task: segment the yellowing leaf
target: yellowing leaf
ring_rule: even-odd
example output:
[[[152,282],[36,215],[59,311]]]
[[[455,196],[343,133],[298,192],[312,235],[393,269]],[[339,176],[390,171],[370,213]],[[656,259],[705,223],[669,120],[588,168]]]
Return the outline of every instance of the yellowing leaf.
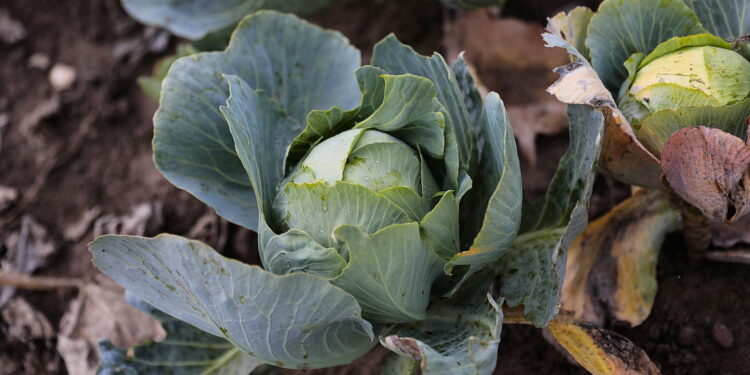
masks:
[[[658,190],[647,191],[640,190],[600,218],[590,223],[586,229],[573,243],[569,249],[566,274],[562,295],[562,309],[572,312],[575,317],[599,324],[604,323],[606,314],[617,320],[628,322],[632,327],[640,324],[649,316],[656,293],[656,263],[661,245],[667,233],[675,229],[679,221],[678,213],[668,200],[667,195]]]
[[[618,334],[595,326],[586,322],[578,321],[563,317],[559,317],[550,323],[548,329],[557,342],[583,367],[594,375],[656,375],[661,373],[656,366],[649,358],[645,352],[626,338]]]
[[[605,172],[622,181],[631,184],[649,187],[659,187],[661,173],[657,158],[652,154],[638,141],[630,124],[615,104],[614,98],[587,60],[568,41],[564,40],[559,29],[553,29],[557,34],[545,34],[544,37],[548,47],[559,47],[567,49],[574,59],[573,63],[558,68],[554,71],[560,74],[560,79],[546,90],[564,103],[588,105],[603,113],[605,117],[605,130],[603,140],[602,153],[599,165]]]

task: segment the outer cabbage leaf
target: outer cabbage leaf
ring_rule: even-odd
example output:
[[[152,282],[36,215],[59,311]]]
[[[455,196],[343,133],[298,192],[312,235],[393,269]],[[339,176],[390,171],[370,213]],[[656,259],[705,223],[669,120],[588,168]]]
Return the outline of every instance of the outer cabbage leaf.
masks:
[[[263,363],[245,353],[224,339],[214,336],[172,317],[133,297],[126,293],[130,303],[159,320],[167,333],[167,339],[157,343],[146,343],[126,349],[117,348],[108,339],[99,343],[101,361],[98,375],[160,375],[168,371],[173,375],[227,375],[248,374]]]
[[[544,198],[540,201],[525,204],[523,208],[521,231],[512,246],[504,252],[496,264],[495,269],[500,280],[500,293],[510,306],[524,305],[524,316],[536,326],[544,326],[552,320],[557,312],[561,289],[564,279],[568,245],[585,229],[587,221],[587,207],[596,173],[597,161],[601,147],[605,119],[601,113],[585,105],[572,105],[567,109],[570,120],[570,147],[561,160],[557,171]]]
[[[730,40],[736,39],[742,36],[750,33],[750,1],[746,0],[684,0],[687,5],[693,9],[705,28],[710,32],[723,38]]]
[[[153,239],[127,236],[102,236],[90,244],[95,266],[143,301],[168,314],[213,335],[225,338],[251,356],[266,363],[288,368],[325,367],[347,363],[367,352],[373,345],[372,325],[361,317],[361,310],[354,297],[320,277],[303,273],[281,276],[274,275],[259,268],[225,258],[204,244],[171,235],[160,235]]]
[[[720,129],[741,139],[746,139],[747,131],[745,119],[750,116],[750,99],[746,99],[736,103],[725,106],[707,106],[685,107],[672,110],[668,109],[657,112],[644,119],[637,133],[639,140],[655,155],[660,156],[663,149],[669,137],[684,127],[703,126]]]
[[[445,117],[445,135],[446,139],[445,156],[448,172],[449,185],[453,188],[458,185],[458,172],[460,168],[467,169],[472,163],[477,151],[469,115],[464,103],[462,94],[453,71],[437,52],[428,58],[419,54],[410,47],[401,43],[391,34],[376,45],[373,52],[372,64],[385,70],[391,74],[413,74],[430,79],[435,85],[437,89],[437,97],[447,113]]]
[[[490,294],[491,288],[489,283],[483,282],[479,285],[472,285],[471,291],[461,298],[434,302],[428,310],[426,319],[410,326],[397,326],[394,334],[381,339],[381,344],[406,358],[400,364],[402,369],[411,370],[410,360],[419,362],[422,375],[456,374],[461,375],[489,375],[495,369],[503,317],[500,307],[502,299],[496,302]]]
[[[623,62],[636,52],[647,54],[660,43],[672,37],[706,33],[695,13],[681,0],[605,0],[591,19],[588,27],[586,45],[590,50],[592,65],[610,92],[616,92],[627,75]]]
[[[567,13],[561,12],[549,19],[547,27],[550,33],[563,36],[576,50],[578,50],[585,59],[590,60],[590,52],[586,44],[588,26],[594,13],[590,8],[578,6]]]
[[[194,40],[201,39],[209,33],[231,26],[239,21],[246,15],[262,9],[269,9],[292,13],[311,13],[327,5],[332,0],[122,0],[122,5],[131,16],[142,23],[166,28],[176,35]]]
[[[604,114],[605,122],[605,127],[600,165],[603,171],[624,182],[631,184],[657,188],[661,187],[661,169],[657,160],[638,140],[632,128],[623,114],[616,106],[612,95],[606,88],[597,74],[585,58],[568,42],[559,34],[546,34],[542,35],[548,47],[556,47],[565,48],[574,60],[571,64],[557,68],[555,71],[560,74],[560,79],[546,90],[564,103],[588,105]],[[632,67],[638,60],[633,57],[643,54],[635,54],[628,62],[627,66]]]
[[[569,248],[566,277],[562,293],[562,309],[573,313],[575,317],[603,326],[606,318],[611,317],[615,320],[627,322],[632,326],[640,325],[650,314],[657,290],[656,266],[660,249],[667,233],[675,229],[679,223],[679,213],[671,204],[665,191],[641,189],[601,217],[591,222],[583,233],[576,238]]]
[[[263,90],[277,101],[290,118],[300,125],[311,110],[333,107],[352,108],[359,102],[360,96],[353,73],[359,65],[359,52],[339,33],[325,31],[294,16],[264,11],[248,17],[239,24],[226,51],[197,54],[179,59],[173,65],[163,83],[160,109],[155,113],[154,157],[157,167],[168,180],[178,187],[186,190],[216,210],[218,214],[233,222],[254,230],[258,228],[256,202],[249,179],[236,153],[232,137],[219,108],[226,103],[229,90],[222,74],[236,75],[248,83],[251,88]]]
[[[343,225],[337,228],[334,235],[344,252],[348,254],[349,262],[342,275],[331,282],[357,297],[366,318],[374,321],[387,323],[416,321],[424,318],[425,310],[428,304],[432,283],[442,272],[445,262],[436,255],[421,238],[419,225],[414,222],[403,224],[393,224],[369,236],[355,225]]]
[[[491,93],[486,100],[486,108],[480,121],[481,127],[481,138],[484,142],[482,153],[482,160],[478,174],[482,177],[475,185],[475,193],[479,196],[474,216],[478,212],[485,212],[480,222],[481,226],[469,250],[455,255],[450,261],[449,268],[456,265],[471,265],[470,273],[476,272],[482,265],[489,264],[497,260],[513,241],[518,231],[521,220],[522,187],[519,161],[512,129],[508,120],[503,103],[496,93]]]

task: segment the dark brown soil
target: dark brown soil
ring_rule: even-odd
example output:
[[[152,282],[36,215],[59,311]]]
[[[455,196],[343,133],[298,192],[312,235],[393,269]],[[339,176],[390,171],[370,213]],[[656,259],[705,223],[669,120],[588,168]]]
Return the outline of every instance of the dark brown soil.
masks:
[[[207,209],[188,194],[175,189],[158,174],[151,161],[150,141],[152,134],[151,115],[157,106],[135,85],[135,77],[149,73],[155,60],[168,52],[156,54],[137,48],[121,56],[116,55],[130,44],[144,42],[144,27],[127,18],[116,0],[4,0],[0,5],[23,24],[27,32],[26,38],[12,45],[0,44],[0,114],[7,114],[10,120],[0,146],[0,185],[15,187],[23,195],[33,194],[31,188],[51,159],[54,166],[36,196],[29,197],[28,204],[0,213],[0,237],[18,228],[21,214],[31,215],[48,228],[59,248],[53,260],[38,275],[92,278],[95,272],[85,247],[88,237],[76,242],[65,241],[61,233],[88,209],[97,206],[105,213],[124,214],[140,202],[161,201],[166,220],[161,230],[184,235]],[[747,267],[687,261],[678,236],[673,237],[665,245],[658,268],[660,290],[651,316],[643,325],[634,329],[610,326],[642,347],[666,374],[750,374],[750,290]],[[424,54],[441,49],[442,21],[447,12],[435,0],[383,1],[342,0],[329,9],[311,17],[316,23],[343,31],[368,59],[372,45],[391,31]],[[582,374],[586,372],[568,361],[543,340],[541,331],[532,327],[505,325],[497,374]],[[48,70],[28,68],[27,61],[34,52],[48,55],[52,63],[67,63],[79,73],[74,87],[60,94],[60,110],[40,122],[28,135],[19,127],[25,116],[54,95],[47,79]],[[0,336],[0,355],[19,360],[15,373],[65,373],[53,344],[11,342]],[[524,164],[524,172],[533,177],[524,184],[531,191],[542,191],[566,145],[566,135],[539,138],[539,168]],[[63,289],[53,292],[20,292],[32,305],[44,313],[55,329],[75,292]],[[504,13],[542,22],[553,11],[562,9],[566,2],[510,0]],[[598,215],[627,195],[627,188],[602,178],[595,190],[593,214]],[[231,226],[227,252],[247,260],[258,259],[251,251],[252,234]],[[375,373],[382,349],[350,366],[319,373]],[[40,363],[57,361],[56,371],[41,370]],[[0,332],[11,323],[0,320]],[[502,87],[502,92],[512,91],[513,84]],[[523,83],[524,77],[513,77],[514,82]],[[31,354],[32,364],[21,363]],[[74,140],[84,137],[78,146]]]

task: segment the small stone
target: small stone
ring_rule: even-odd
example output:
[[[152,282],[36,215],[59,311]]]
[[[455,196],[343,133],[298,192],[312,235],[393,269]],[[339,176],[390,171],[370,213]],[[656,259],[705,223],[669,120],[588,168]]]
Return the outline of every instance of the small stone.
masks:
[[[33,53],[29,58],[27,63],[29,67],[37,69],[44,70],[48,68],[50,64],[50,58],[46,55],[42,53]]]
[[[10,206],[17,200],[18,196],[18,191],[11,187],[0,185],[0,213],[6,209]]]
[[[8,44],[12,44],[18,42],[26,37],[26,31],[22,24],[18,21],[13,19],[8,12],[4,9],[0,9],[0,41],[4,42]]]
[[[74,68],[68,65],[64,64],[55,64],[52,68],[49,74],[49,81],[55,91],[63,91],[71,87],[76,79],[76,72]]]
[[[725,348],[732,348],[734,341],[732,333],[726,326],[721,323],[716,322],[713,327],[712,332],[713,339],[716,343]]]
[[[678,336],[678,343],[682,346],[690,346],[693,344],[695,335],[695,329],[690,326],[685,326],[680,329]]]

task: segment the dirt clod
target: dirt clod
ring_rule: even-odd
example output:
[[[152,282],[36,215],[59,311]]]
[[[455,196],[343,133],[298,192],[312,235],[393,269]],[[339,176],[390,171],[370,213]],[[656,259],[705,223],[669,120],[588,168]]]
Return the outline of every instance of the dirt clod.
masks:
[[[680,330],[678,336],[678,343],[683,346],[688,346],[692,345],[695,337],[695,329],[690,326],[683,326]]]
[[[732,333],[727,326],[718,322],[713,325],[712,331],[712,336],[715,342],[724,348],[731,348],[734,343],[734,338]]]

